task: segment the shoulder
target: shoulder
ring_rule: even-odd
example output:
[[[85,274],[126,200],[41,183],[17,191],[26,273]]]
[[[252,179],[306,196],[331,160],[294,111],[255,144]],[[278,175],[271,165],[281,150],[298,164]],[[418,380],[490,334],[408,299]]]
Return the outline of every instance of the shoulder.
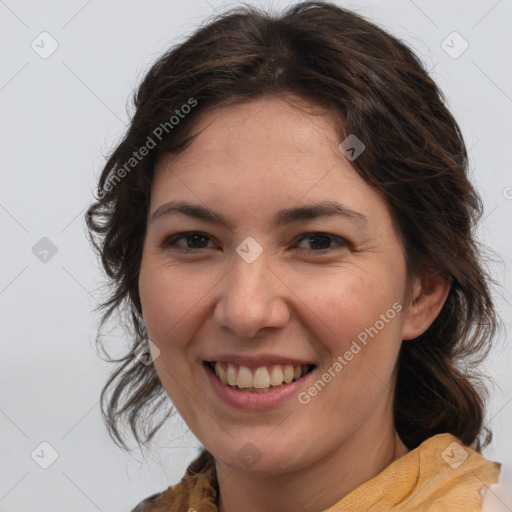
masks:
[[[189,501],[192,495],[200,495],[204,497],[211,497],[211,501],[215,499],[217,491],[216,476],[214,459],[204,448],[197,458],[189,465],[183,478],[178,484],[169,487],[165,490],[154,494],[144,499],[133,509],[129,512],[168,512],[171,510],[188,510],[188,507],[183,508]]]

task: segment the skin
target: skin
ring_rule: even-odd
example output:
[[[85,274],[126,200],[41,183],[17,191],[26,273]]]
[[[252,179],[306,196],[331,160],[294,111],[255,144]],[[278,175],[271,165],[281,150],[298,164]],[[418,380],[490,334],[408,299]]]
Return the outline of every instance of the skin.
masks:
[[[299,510],[321,512],[408,452],[394,429],[392,410],[396,363],[402,340],[411,340],[425,331],[439,313],[450,288],[437,274],[425,279],[407,279],[404,254],[385,200],[358,175],[338,148],[339,141],[329,114],[309,115],[281,98],[269,96],[205,113],[196,123],[197,139],[180,155],[165,155],[157,165],[151,195],[150,216],[165,202],[182,199],[218,211],[233,223],[233,230],[181,215],[163,216],[148,224],[140,271],[139,290],[149,338],[161,351],[154,364],[169,397],[193,433],[216,460],[222,512]],[[202,360],[222,352],[247,355],[276,354],[313,362],[317,380],[366,328],[371,326],[397,302],[403,307],[307,405],[294,396],[276,410],[242,411],[222,403],[206,380]],[[343,217],[325,217],[271,229],[271,219],[278,210],[328,200],[336,201],[367,217],[366,225]],[[237,246],[249,235],[264,249],[260,256],[249,264],[236,253]],[[167,249],[161,246],[173,234],[196,230],[207,235],[197,246],[183,238]],[[250,468],[236,454],[250,441],[262,457]],[[319,255],[318,245],[303,235],[314,232],[334,235],[316,242],[332,249]],[[336,237],[346,240],[337,244]]]

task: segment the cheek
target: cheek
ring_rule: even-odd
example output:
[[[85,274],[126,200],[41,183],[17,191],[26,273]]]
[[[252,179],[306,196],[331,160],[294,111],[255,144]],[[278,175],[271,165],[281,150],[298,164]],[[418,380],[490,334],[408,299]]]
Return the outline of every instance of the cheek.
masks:
[[[183,280],[179,278],[179,273],[165,268],[147,265],[141,267],[141,272],[139,280],[139,291],[143,314],[146,324],[149,338],[163,351],[174,347],[166,341],[173,336],[178,328],[182,319],[190,312],[194,300],[194,294],[191,288],[186,286]],[[180,338],[174,336],[176,340]]]
[[[215,292],[215,286],[223,275],[207,270],[203,271],[154,262],[141,267],[139,283],[139,291],[143,314],[146,324],[149,338],[157,345],[160,350],[161,355],[155,363],[157,368],[164,363],[166,368],[181,375],[189,365],[182,364],[185,356],[191,364],[198,356],[195,345],[191,342],[197,337],[197,332],[211,313],[209,296]]]
[[[337,383],[330,389],[339,399],[340,408],[345,403],[352,403],[356,407],[366,407],[361,401],[361,390],[375,398],[383,392],[391,380],[401,343],[401,300],[400,276],[395,274],[394,279],[374,273],[341,272],[336,276],[332,276],[328,279],[316,280],[315,284],[304,281],[299,295],[304,303],[299,315],[309,319],[307,328],[311,330],[318,344],[318,351],[325,351],[322,370],[324,374],[330,371],[330,375],[337,375],[332,380]],[[330,379],[329,375],[325,375],[325,379]]]
[[[194,379],[190,372],[192,367],[186,360],[192,356],[188,353],[189,340],[193,338],[194,334],[192,330],[194,322],[189,320],[197,313],[198,304],[203,294],[187,278],[184,273],[175,268],[159,265],[147,265],[141,267],[139,282],[139,291],[144,318],[147,327],[148,337],[159,349],[158,357],[154,361],[154,365],[162,385],[174,406],[178,409],[185,420],[191,421],[189,407],[194,401],[184,389],[183,384]]]
[[[319,340],[330,340],[330,345],[342,349],[349,342],[377,322],[382,323],[378,320],[391,309],[385,319],[390,320],[398,316],[392,305],[400,299],[399,285],[374,273],[364,272],[357,273],[340,271],[336,274],[318,276],[314,279],[303,279],[297,293],[304,313],[312,322],[322,325],[327,335]],[[395,323],[390,321],[385,324]]]

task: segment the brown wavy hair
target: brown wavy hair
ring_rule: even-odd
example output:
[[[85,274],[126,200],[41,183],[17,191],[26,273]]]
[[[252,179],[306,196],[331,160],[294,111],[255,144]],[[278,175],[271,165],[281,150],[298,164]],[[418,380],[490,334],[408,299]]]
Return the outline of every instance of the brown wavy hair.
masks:
[[[147,335],[139,299],[138,280],[155,164],[163,153],[183,151],[192,141],[191,131],[199,115],[213,109],[268,95],[304,99],[307,105],[325,107],[336,119],[340,142],[349,134],[356,134],[367,148],[352,164],[360,176],[385,197],[404,246],[408,276],[420,276],[430,267],[448,276],[452,285],[445,304],[430,328],[415,340],[404,342],[399,355],[394,406],[395,429],[410,450],[435,434],[448,432],[480,451],[491,439],[491,431],[484,426],[486,388],[478,366],[488,353],[499,322],[490,293],[491,278],[483,266],[482,247],[473,235],[482,213],[482,201],[468,179],[468,156],[460,129],[445,105],[445,98],[419,60],[407,46],[360,15],[328,2],[305,2],[291,6],[282,15],[271,14],[245,4],[206,21],[190,37],[164,54],[148,71],[134,96],[135,110],[125,136],[110,155],[98,181],[96,197],[86,213],[88,236],[108,277],[110,296],[98,309],[103,311],[96,341],[102,349],[101,332],[114,311],[129,329],[130,340],[124,357],[107,359],[118,364],[101,393],[101,410],[112,439],[120,446],[128,450],[121,427],[128,425],[138,444],[148,444],[174,410],[164,391],[153,365],[141,364],[133,352],[147,348]],[[142,158],[139,148],[153,146]],[[181,114],[178,123],[168,121],[175,114]]]

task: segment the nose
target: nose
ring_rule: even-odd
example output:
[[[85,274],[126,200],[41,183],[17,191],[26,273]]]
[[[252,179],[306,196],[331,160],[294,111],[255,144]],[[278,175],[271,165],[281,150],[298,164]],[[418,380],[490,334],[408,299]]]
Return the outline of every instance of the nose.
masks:
[[[289,320],[290,312],[286,297],[291,293],[289,289],[278,276],[278,272],[272,268],[264,252],[250,264],[236,254],[231,269],[222,281],[222,287],[219,299],[215,307],[214,316],[214,323],[218,327],[230,330],[239,337],[246,338],[252,338],[257,337],[259,332],[268,328],[283,328]]]

